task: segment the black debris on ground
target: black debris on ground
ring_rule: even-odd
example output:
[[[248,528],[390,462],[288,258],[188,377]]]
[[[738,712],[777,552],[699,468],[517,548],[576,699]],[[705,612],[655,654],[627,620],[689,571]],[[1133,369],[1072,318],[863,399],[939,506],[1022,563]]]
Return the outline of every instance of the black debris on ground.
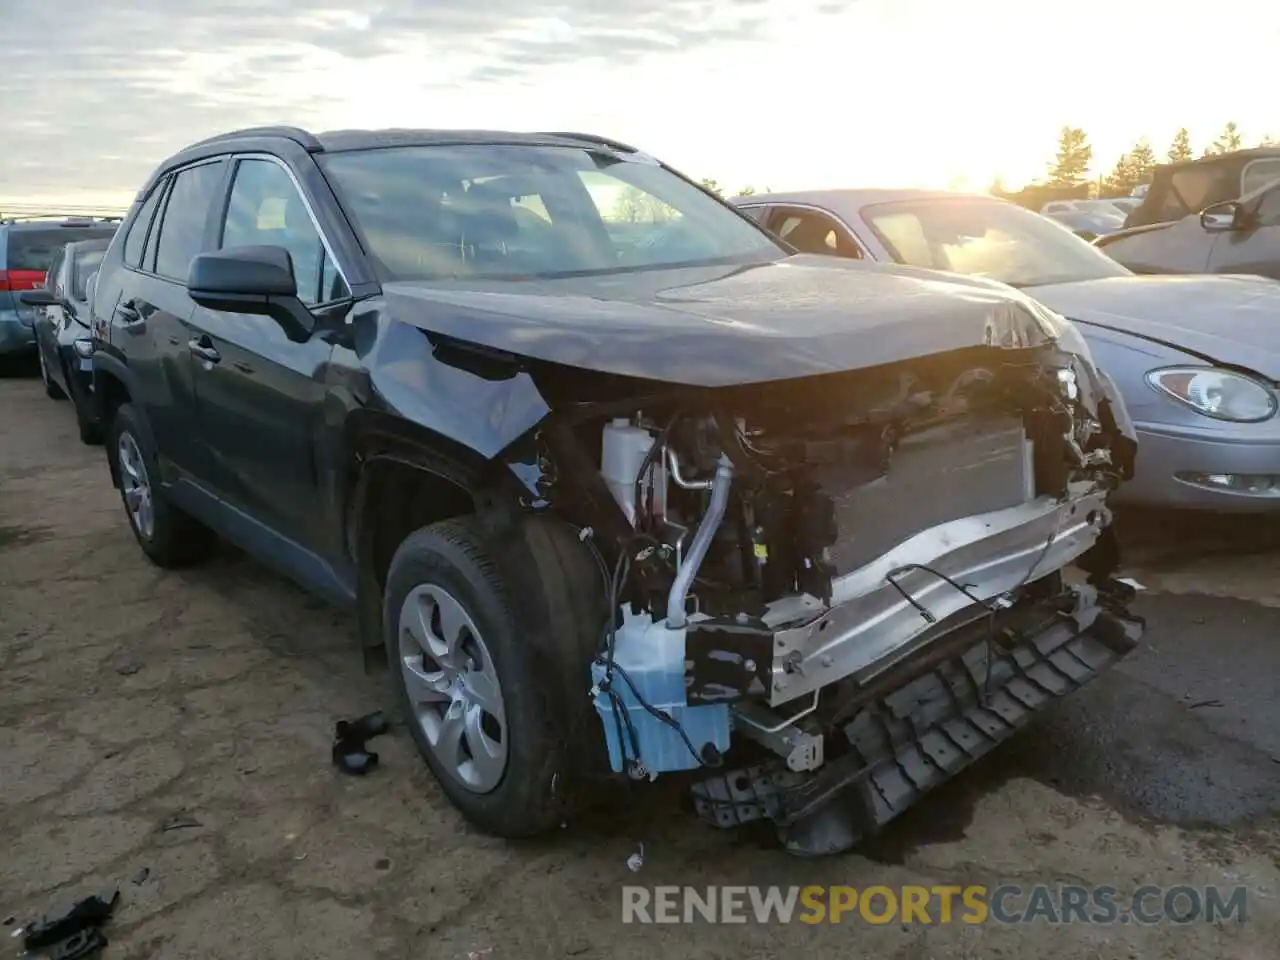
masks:
[[[364,715],[354,720],[339,720],[335,725],[335,736],[332,751],[332,762],[341,772],[362,777],[377,766],[379,759],[378,754],[367,749],[367,740],[385,734],[391,726],[381,711]]]

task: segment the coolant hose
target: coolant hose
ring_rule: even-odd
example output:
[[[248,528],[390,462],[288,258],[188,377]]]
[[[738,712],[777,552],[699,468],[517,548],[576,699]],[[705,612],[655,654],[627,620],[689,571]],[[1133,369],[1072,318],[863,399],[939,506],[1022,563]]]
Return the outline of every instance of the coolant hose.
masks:
[[[666,627],[671,630],[682,629],[686,624],[686,601],[691,587],[725,514],[734,470],[732,462],[723,453],[719,459],[712,482],[710,500],[707,510],[698,527],[697,531],[669,592]]]

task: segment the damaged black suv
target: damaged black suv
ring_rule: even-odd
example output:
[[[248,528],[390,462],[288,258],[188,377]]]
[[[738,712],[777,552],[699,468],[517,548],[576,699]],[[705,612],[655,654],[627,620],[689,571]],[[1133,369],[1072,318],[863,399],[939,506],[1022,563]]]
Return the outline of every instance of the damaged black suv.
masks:
[[[383,649],[414,740],[450,799],[478,826],[503,836],[533,835],[561,822],[597,776],[686,775],[702,818],[721,827],[769,818],[792,851],[811,854],[847,848],[1009,735],[1035,711],[1091,679],[1134,646],[1142,627],[1126,610],[1133,591],[1112,577],[1118,558],[1106,497],[1133,472],[1135,436],[1121,401],[1070,324],[1017,292],[907,268],[800,255],[685,177],[629,145],[583,134],[403,131],[310,133],[262,127],[200,141],[164,163],[145,184],[103,262],[94,300],[95,376],[111,471],[139,546],[161,567],[205,557],[216,533],[357,615],[364,650]]]

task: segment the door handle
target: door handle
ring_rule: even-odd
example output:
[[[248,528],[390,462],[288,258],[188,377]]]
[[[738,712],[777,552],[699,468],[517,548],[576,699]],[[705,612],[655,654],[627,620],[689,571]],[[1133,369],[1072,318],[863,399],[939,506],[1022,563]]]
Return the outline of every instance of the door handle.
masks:
[[[213,364],[220,362],[221,358],[220,354],[212,344],[205,338],[191,339],[188,343],[188,350],[195,356],[206,362]]]
[[[122,302],[116,306],[114,313],[116,318],[121,322],[126,324],[139,322],[142,319],[133,300]]]

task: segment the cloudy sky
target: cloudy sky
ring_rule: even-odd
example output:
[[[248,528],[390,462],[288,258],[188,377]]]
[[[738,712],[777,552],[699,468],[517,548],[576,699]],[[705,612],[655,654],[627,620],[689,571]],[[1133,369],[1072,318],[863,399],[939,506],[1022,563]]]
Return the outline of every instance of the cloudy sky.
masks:
[[[1178,126],[1187,126],[1198,149],[1234,119],[1250,140],[1280,132],[1272,64],[1280,42],[1280,11],[1273,0],[1216,0],[1214,4],[1149,0],[569,0],[58,0],[0,0],[0,200],[124,203],[159,159],[194,139],[234,127],[283,121],[314,128],[401,126],[591,130],[635,143],[696,177],[712,177],[728,188],[917,185],[983,188],[998,174],[1013,184],[1041,173],[1063,123],[1084,126],[1095,148],[1096,166],[1107,167],[1140,136],[1149,136],[1160,154]]]

